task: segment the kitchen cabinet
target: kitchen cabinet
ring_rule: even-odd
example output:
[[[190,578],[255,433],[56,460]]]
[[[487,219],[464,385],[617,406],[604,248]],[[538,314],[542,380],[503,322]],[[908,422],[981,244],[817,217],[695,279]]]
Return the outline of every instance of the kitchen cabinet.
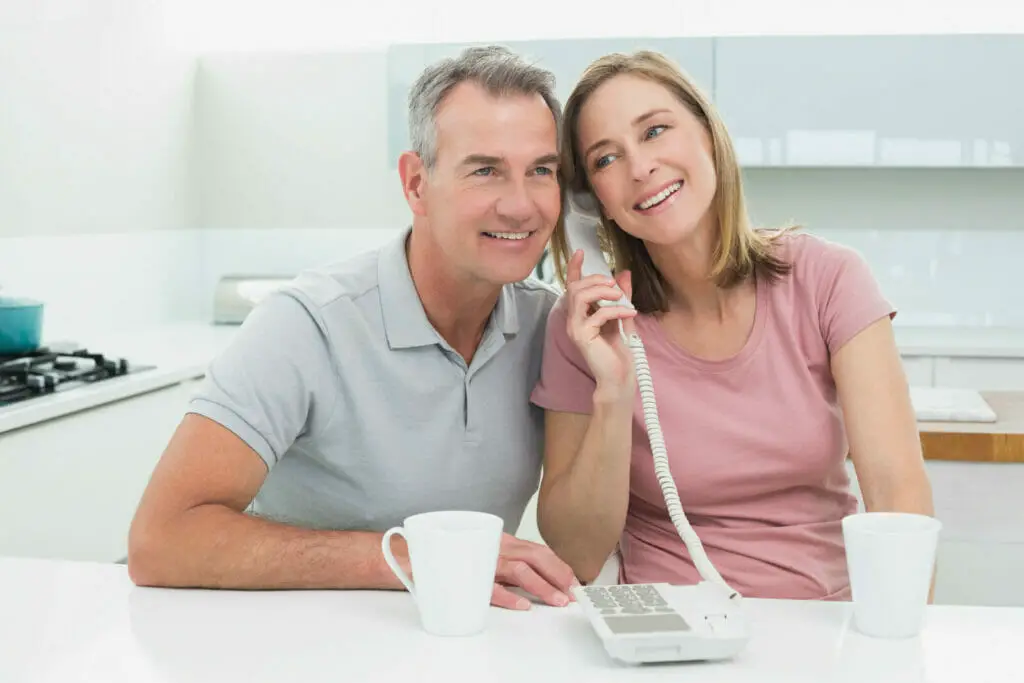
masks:
[[[997,543],[945,540],[938,545],[935,594],[937,604],[999,606],[1024,606],[1024,587],[1019,580],[1024,574],[1024,543]]]
[[[1019,504],[1020,491],[1024,488],[1024,463],[939,462],[929,460],[927,467],[933,491],[936,517],[943,522],[938,555],[936,578],[936,601],[946,604],[1009,605],[1024,606],[1024,586],[1017,577],[1024,575],[1024,507]]]
[[[902,355],[901,359],[908,383],[912,386],[933,386],[934,358],[927,356],[916,356]]]
[[[714,39],[715,77],[714,97],[737,146],[743,166],[930,167],[991,167],[1024,166],[1024,127],[1020,123],[1024,102],[1024,90],[1008,86],[1007,74],[1012,64],[1024,64],[1024,35],[948,35],[880,36],[806,36],[728,37]]]
[[[1024,585],[1017,579],[1024,571],[1024,507],[1017,502],[1024,483],[1024,464],[927,461],[926,467],[933,491],[935,515],[943,524],[937,554],[935,602],[941,604],[1003,606],[1024,606]],[[852,462],[847,462],[853,495],[857,497],[860,510],[864,510],[863,499]]]
[[[935,361],[934,385],[939,387],[960,388],[968,388],[984,391],[1024,391],[1024,358],[972,357],[937,357]]]
[[[563,106],[584,69],[596,58],[612,52],[631,52],[642,49],[649,49],[661,52],[676,62],[711,96],[714,77],[713,39],[700,37],[670,38],[647,37],[625,38],[515,41],[501,41],[510,49],[554,73],[556,80],[556,93]],[[437,43],[433,44],[397,44],[389,47],[387,57],[388,123],[388,146],[389,164],[395,168],[400,153],[409,148],[407,99],[410,88],[423,69],[431,63],[442,58],[454,56],[473,43]]]
[[[183,414],[198,381],[190,380],[176,385],[9,432],[0,436],[0,555],[106,562],[118,561],[127,555],[127,534],[135,509],[152,471]]]

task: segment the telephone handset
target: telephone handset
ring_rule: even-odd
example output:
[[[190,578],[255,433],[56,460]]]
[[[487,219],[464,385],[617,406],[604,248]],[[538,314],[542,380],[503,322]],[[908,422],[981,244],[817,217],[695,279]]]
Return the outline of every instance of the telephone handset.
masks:
[[[725,582],[708,558],[701,542],[686,518],[670,470],[659,420],[653,385],[642,340],[637,333],[627,335],[620,319],[619,324],[620,334],[632,354],[649,439],[654,460],[654,467],[669,514],[695,565],[704,582],[714,584],[724,589],[728,598],[732,600],[739,600],[742,596]],[[611,277],[612,273],[604,253],[601,249],[597,233],[598,219],[584,215],[576,211],[569,211],[564,222],[570,254],[579,249],[583,251],[582,275],[600,274]],[[618,301],[602,300],[599,305],[624,305],[632,308],[633,304],[623,295]]]
[[[567,238],[571,253],[578,249],[583,251],[584,255],[581,272],[581,277],[587,277],[591,275],[602,275],[613,279],[612,271],[601,249],[597,229],[597,223],[577,214],[569,214],[565,220]],[[619,299],[614,301],[605,299],[598,302],[602,306],[621,305],[632,308],[632,304],[624,292]]]

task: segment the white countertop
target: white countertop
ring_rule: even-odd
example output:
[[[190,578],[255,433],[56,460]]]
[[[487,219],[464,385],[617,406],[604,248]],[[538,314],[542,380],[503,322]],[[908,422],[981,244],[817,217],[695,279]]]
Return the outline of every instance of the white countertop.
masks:
[[[238,329],[237,325],[217,325],[201,322],[179,322],[140,327],[132,327],[86,332],[71,341],[106,355],[123,357],[138,365],[153,365],[155,369],[99,383],[89,387],[43,397],[0,409],[0,433],[143,393],[202,376],[208,363],[225,347]],[[903,355],[995,357],[1024,359],[1024,329],[996,328],[896,327],[896,338]]]
[[[1020,680],[1018,648],[1024,637],[1024,608],[930,606],[923,634],[914,640],[888,641],[866,638],[849,627],[849,603],[745,600],[754,634],[746,650],[731,662],[628,667],[609,659],[576,604],[563,608],[536,606],[526,613],[492,609],[487,630],[477,637],[449,639],[434,638],[420,631],[412,598],[405,592],[339,591],[279,591],[257,592],[170,590],[135,587],[123,566],[0,558],[0,679],[6,683],[94,683],[274,682],[411,683],[421,681],[545,683],[660,681],[696,683],[953,683]]]
[[[901,353],[905,355],[974,357],[996,357],[1024,359],[1024,328],[972,327],[968,328],[954,327],[923,327],[894,325],[895,335]]]
[[[72,340],[75,344],[109,357],[127,358],[130,365],[149,366],[154,368],[115,378],[65,392],[58,392],[0,408],[0,434],[8,431],[158,389],[191,379],[202,377],[208,364],[231,340],[239,326],[184,322],[140,327],[111,328],[93,332],[85,332]],[[47,340],[46,344],[65,340]]]

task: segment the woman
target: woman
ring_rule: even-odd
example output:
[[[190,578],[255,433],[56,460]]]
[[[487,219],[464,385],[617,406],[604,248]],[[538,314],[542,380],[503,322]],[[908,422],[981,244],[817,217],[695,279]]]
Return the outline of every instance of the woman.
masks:
[[[538,501],[538,524],[544,538],[586,583],[592,581],[618,546],[621,555],[620,582],[691,584],[701,580],[668,515],[656,477],[629,353],[617,333],[620,318],[628,332],[635,329],[645,344],[672,472],[684,508],[712,563],[731,587],[752,598],[850,599],[840,519],[857,510],[844,465],[848,455],[854,463],[867,509],[932,513],[931,493],[923,463],[916,423],[891,324],[895,312],[882,295],[867,266],[855,251],[794,230],[755,231],[749,225],[735,153],[723,123],[706,97],[673,63],[657,53],[604,56],[587,69],[565,105],[561,164],[568,192],[598,205],[602,232],[616,264],[616,281],[636,305],[635,313],[620,307],[595,308],[597,300],[619,298],[613,283],[599,275],[580,278],[582,253],[569,254],[562,231],[552,238],[556,261],[566,292],[550,314],[541,379],[531,400],[547,411],[545,469]]]

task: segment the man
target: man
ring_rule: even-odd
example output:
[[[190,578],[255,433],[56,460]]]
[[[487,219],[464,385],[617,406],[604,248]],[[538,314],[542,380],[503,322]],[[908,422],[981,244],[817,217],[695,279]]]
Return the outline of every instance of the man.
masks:
[[[562,210],[557,174],[557,127],[560,111],[550,74],[521,60],[503,48],[474,48],[425,70],[409,96],[412,148],[398,161],[403,190],[414,217],[411,228],[390,246],[302,275],[251,313],[231,347],[211,364],[208,375],[162,457],[143,496],[130,531],[128,569],[139,585],[229,588],[402,588],[382,558],[381,533],[413,513],[441,509],[472,509],[496,513],[506,522],[492,603],[509,608],[528,609],[523,592],[555,606],[568,603],[573,572],[546,547],[512,537],[538,481],[542,457],[542,416],[527,400],[538,377],[546,318],[557,294],[539,282],[529,280]],[[396,540],[393,551],[409,569],[405,543]]]

